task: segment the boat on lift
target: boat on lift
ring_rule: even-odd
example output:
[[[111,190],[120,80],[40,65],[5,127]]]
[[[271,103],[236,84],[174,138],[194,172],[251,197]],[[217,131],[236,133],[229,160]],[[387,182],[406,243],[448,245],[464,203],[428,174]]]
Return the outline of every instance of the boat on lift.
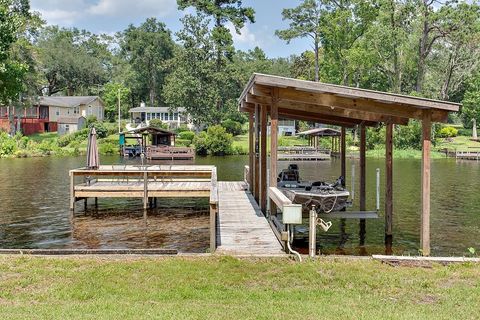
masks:
[[[280,172],[277,181],[277,186],[294,204],[302,204],[304,212],[310,210],[314,205],[317,213],[329,213],[344,210],[349,204],[348,199],[350,195],[349,191],[344,188],[344,177],[339,177],[335,182],[330,184],[322,181],[318,181],[310,182],[301,180],[299,172],[298,165],[294,164],[290,164],[288,168]]]

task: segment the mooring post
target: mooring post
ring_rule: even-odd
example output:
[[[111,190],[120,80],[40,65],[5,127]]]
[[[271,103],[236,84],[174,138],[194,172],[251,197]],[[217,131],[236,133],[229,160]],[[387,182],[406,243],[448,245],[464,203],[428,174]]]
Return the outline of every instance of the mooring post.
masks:
[[[98,197],[93,198],[95,199],[95,208],[98,208]]]
[[[72,172],[69,173],[70,177],[70,210],[73,211],[74,211],[75,201],[74,181],[74,173]]]
[[[312,208],[309,213],[309,257],[314,258],[316,254],[316,213],[315,206],[312,206]]]
[[[144,173],[144,200],[143,198],[144,206],[145,211],[148,207],[148,175],[146,171]]]
[[[217,209],[217,205],[211,202],[210,207],[210,253],[214,253],[216,249],[216,223]]]

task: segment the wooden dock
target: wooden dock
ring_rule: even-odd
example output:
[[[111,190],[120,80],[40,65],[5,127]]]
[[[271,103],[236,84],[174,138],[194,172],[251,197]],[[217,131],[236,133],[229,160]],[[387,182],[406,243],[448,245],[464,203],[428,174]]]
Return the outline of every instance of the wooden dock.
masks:
[[[279,147],[278,152],[277,159],[280,161],[322,161],[331,159],[331,154],[330,150],[316,148],[308,146],[296,146],[292,147]]]
[[[226,254],[247,255],[278,255],[285,254],[280,243],[277,239],[270,226],[254,199],[250,192],[246,191],[246,184],[243,182],[220,182],[219,203],[219,209],[217,229],[217,252]]]
[[[71,184],[70,189],[71,194],[70,209],[74,210],[76,201],[92,198],[139,198],[143,200],[144,209],[156,203],[156,198],[166,197],[171,198],[185,198],[200,197],[209,198],[210,212],[210,252],[214,253],[217,249],[221,253],[247,255],[276,255],[284,253],[281,246],[269,224],[250,193],[246,189],[246,185],[244,181],[232,182],[225,182],[217,181],[217,175],[215,166],[148,165],[137,166],[125,165],[102,166],[95,170],[83,168],[70,171]],[[84,180],[78,183],[81,176]]]
[[[443,149],[443,151],[446,155],[447,157],[451,157],[456,159],[465,160],[474,160],[478,161],[480,158],[480,152],[479,148],[471,148],[477,150],[465,150],[461,151],[459,150]]]

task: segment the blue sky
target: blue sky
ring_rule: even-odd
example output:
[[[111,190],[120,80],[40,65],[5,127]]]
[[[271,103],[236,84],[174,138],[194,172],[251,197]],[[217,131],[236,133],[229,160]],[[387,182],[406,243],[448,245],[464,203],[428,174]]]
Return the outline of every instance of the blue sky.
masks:
[[[31,0],[32,9],[40,12],[48,24],[54,24],[66,27],[75,27],[88,30],[95,33],[107,33],[111,34],[123,30],[130,24],[138,25],[148,17],[155,17],[166,24],[171,31],[177,31],[182,27],[178,19],[185,13],[177,10],[176,0]],[[236,48],[243,50],[247,50],[257,46],[261,47],[269,57],[277,57],[300,53],[310,48],[309,44],[307,39],[294,40],[288,45],[274,35],[275,30],[287,27],[289,22],[282,20],[281,12],[284,7],[296,7],[300,2],[299,0],[244,0],[244,5],[253,7],[256,12],[256,23],[247,25],[242,31],[241,35],[233,34]]]

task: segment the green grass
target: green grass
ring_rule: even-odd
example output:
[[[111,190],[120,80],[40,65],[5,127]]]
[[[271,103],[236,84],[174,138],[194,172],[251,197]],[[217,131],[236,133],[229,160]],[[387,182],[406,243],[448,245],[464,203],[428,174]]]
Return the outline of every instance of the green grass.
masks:
[[[478,151],[479,148],[480,150],[480,142],[470,140],[472,136],[459,136],[449,139],[439,139],[439,143],[437,144],[436,149],[442,149],[447,148],[452,150],[465,151]]]
[[[236,150],[242,151],[239,154],[248,154],[249,150],[249,146],[248,135],[243,135],[233,136],[233,142],[232,147]],[[278,141],[279,146],[287,146],[304,145],[308,145],[308,140],[295,136],[280,136]],[[268,137],[267,144],[268,151],[270,147],[270,137]]]
[[[454,265],[446,267],[435,265],[431,268],[395,267],[369,260],[341,260],[327,259],[299,264],[285,259],[261,259],[240,260],[229,257],[191,258],[131,258],[127,256],[112,260],[104,258],[62,258],[16,257],[2,256],[0,260],[0,311],[3,319],[207,319],[439,319],[474,319],[478,313],[480,265]]]
[[[46,133],[39,133],[32,135],[28,136],[29,139],[34,141],[37,142],[41,142],[44,140],[48,139],[52,139],[56,140],[58,137],[58,136],[57,132],[48,132]]]
[[[394,159],[422,159],[422,150],[408,149],[405,150],[401,149],[395,149],[394,147],[393,154]],[[371,158],[385,158],[385,149],[379,148],[380,149],[367,150],[366,157]],[[445,158],[444,154],[432,150],[430,158],[435,159]]]

